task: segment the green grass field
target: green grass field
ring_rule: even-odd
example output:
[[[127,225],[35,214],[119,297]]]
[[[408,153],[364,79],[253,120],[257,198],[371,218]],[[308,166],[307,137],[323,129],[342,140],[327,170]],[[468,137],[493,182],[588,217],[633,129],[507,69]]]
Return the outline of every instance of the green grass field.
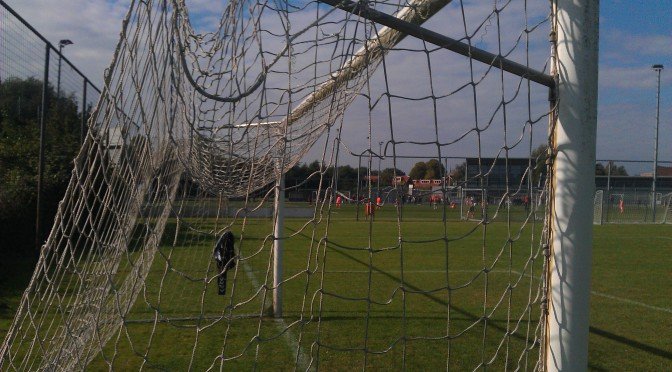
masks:
[[[285,224],[287,236],[284,254],[284,317],[280,321],[267,316],[271,300],[269,264],[272,226],[270,219],[248,219],[244,224],[237,222],[231,227],[238,238],[242,233],[244,241],[236,247],[244,258],[229,276],[227,296],[217,295],[212,256],[213,239],[183,228],[175,240],[175,221],[170,221],[146,282],[125,323],[89,366],[90,370],[145,368],[162,370],[205,369],[222,365],[227,369],[292,370],[295,363],[327,370],[371,369],[376,370],[424,370],[439,369],[470,370],[483,365],[495,370],[533,367],[539,353],[534,341],[539,319],[538,305],[527,306],[537,295],[542,260],[537,251],[542,223],[518,218],[504,219],[504,212],[486,226],[460,221],[456,210],[446,210],[448,222],[443,223],[443,209],[433,210],[427,206],[407,206],[402,223],[397,221],[394,209],[387,206],[378,212],[375,221],[355,221],[353,205],[332,212],[329,225],[323,220],[288,219]],[[672,370],[672,272],[669,258],[672,253],[672,225],[607,225],[595,227],[589,363],[591,370]],[[24,281],[19,274],[1,294],[6,308],[0,314],[0,338],[6,333]],[[215,228],[213,220],[187,220],[202,230]],[[130,271],[123,264],[116,280],[124,280]],[[139,256],[134,252],[127,259],[134,261]],[[511,216],[523,215],[523,211],[514,211]],[[215,356],[224,354],[225,362]]]

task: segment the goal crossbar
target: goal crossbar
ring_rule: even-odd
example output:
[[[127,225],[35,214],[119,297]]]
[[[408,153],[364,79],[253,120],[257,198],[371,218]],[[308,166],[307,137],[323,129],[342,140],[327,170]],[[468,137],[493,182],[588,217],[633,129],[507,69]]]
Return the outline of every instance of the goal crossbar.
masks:
[[[525,78],[550,88],[555,88],[555,79],[549,75],[508,59],[500,55],[497,55],[471,45],[438,33],[418,25],[376,10],[368,7],[365,3],[357,3],[347,0],[319,0],[319,1],[383,25],[403,33],[417,38],[434,45],[457,53],[475,60]],[[441,6],[449,4],[452,0],[446,0]]]

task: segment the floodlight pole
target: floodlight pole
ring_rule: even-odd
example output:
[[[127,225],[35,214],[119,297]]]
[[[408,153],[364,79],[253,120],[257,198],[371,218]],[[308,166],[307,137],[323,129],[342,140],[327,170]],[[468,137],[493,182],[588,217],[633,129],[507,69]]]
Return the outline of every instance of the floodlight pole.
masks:
[[[588,350],[590,285],[592,257],[593,199],[595,187],[596,140],[599,20],[599,0],[556,0],[555,34],[557,38],[557,69],[558,75],[557,96],[557,119],[554,136],[553,184],[551,191],[551,222],[548,305],[547,332],[545,356],[546,371],[583,371],[587,370]]]
[[[282,318],[282,289],[281,285],[283,278],[283,267],[282,263],[283,257],[283,248],[284,242],[283,238],[284,220],[285,179],[284,173],[280,165],[280,161],[278,161],[278,166],[280,174],[278,180],[276,181],[274,209],[275,214],[274,233],[273,256],[273,316],[276,318]]]
[[[58,48],[58,53],[59,57],[58,62],[57,83],[57,92],[56,94],[57,98],[60,98],[61,76],[62,53],[62,51],[65,46],[71,45],[73,44],[72,40],[64,39],[59,41]]]
[[[608,163],[607,182],[607,193],[606,197],[607,205],[607,211],[606,215],[608,221],[609,213],[609,212],[611,208],[611,176],[613,165],[613,161],[610,160]],[[602,200],[603,198],[601,205],[601,220],[600,222],[601,224],[605,222],[604,203],[605,196],[603,195]]]
[[[658,157],[658,142],[660,111],[660,91],[661,73],[663,69],[663,64],[657,64],[652,66],[653,70],[657,73],[657,101],[656,122],[655,133],[654,156],[653,172],[652,193],[652,222],[655,223],[656,221],[656,203],[657,205],[656,194],[657,171]]]

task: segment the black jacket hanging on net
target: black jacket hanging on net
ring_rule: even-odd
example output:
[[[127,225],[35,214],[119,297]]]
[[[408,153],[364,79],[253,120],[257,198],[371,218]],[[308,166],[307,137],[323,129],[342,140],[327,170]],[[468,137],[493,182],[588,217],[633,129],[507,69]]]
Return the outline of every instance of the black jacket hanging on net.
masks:
[[[213,255],[216,262],[219,275],[218,276],[218,295],[226,295],[227,270],[234,268],[236,264],[235,260],[234,239],[234,234],[230,231],[226,231],[219,239],[216,244],[214,250]]]

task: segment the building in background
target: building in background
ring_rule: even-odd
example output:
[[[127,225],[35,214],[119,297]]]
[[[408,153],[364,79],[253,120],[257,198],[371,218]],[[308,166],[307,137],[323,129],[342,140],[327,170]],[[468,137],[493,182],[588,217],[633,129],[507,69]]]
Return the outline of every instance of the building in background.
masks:
[[[528,182],[539,183],[540,180],[532,181],[528,174],[528,167],[533,171],[535,167],[535,161],[527,158],[481,158],[479,163],[479,158],[466,158],[466,181],[464,185],[467,188],[479,188],[483,187],[488,190],[488,195],[502,194],[507,190],[528,189]]]
[[[657,177],[672,177],[672,167],[662,166],[658,166],[656,167],[657,173]],[[639,174],[641,175],[639,176],[645,177],[649,177],[649,178],[653,177],[653,172],[644,172]]]

